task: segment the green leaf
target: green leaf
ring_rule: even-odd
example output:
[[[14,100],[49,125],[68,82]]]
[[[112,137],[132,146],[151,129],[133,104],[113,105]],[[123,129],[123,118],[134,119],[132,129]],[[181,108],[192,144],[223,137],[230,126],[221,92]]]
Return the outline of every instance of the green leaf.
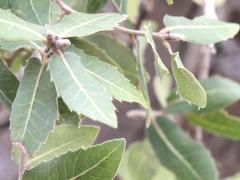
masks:
[[[120,175],[123,180],[149,180],[153,179],[155,175],[160,168],[161,166],[154,153],[151,146],[147,140],[143,140],[145,141],[135,143],[129,146],[129,147],[125,155],[120,171]]]
[[[121,22],[125,20],[125,17],[121,15],[113,13],[97,14],[89,14],[77,12],[69,15],[64,16],[60,22],[56,24],[46,26],[49,31],[52,31],[57,35],[63,38],[72,37],[78,37],[87,36],[95,33],[101,31],[111,30]]]
[[[134,102],[138,102],[140,104],[144,107],[147,107],[146,102],[142,94],[130,83],[128,79],[127,79],[113,66],[102,61],[98,60],[98,58],[91,56],[89,56],[85,54],[77,49],[71,49],[80,56],[81,61],[86,68],[86,71],[92,76],[102,84],[113,97],[120,101]]]
[[[173,5],[174,3],[174,1],[172,0],[166,0],[168,4],[169,5]]]
[[[144,96],[147,102],[146,115],[146,127],[149,127],[151,122],[152,115],[151,114],[151,107],[149,94],[147,84],[147,80],[144,67],[143,57],[141,55],[140,47],[144,46],[143,45],[139,43],[144,43],[144,42],[137,40],[136,41],[135,53],[137,58],[138,64],[137,68],[140,82],[140,87],[142,90],[144,94]]]
[[[36,41],[38,42],[30,41],[8,41],[0,40],[0,49],[2,49],[10,51],[14,51],[16,50],[25,47],[23,48],[27,48],[42,49],[43,47],[43,43]]]
[[[212,18],[206,16],[198,17],[192,20],[188,19],[184,17],[177,17],[166,15],[164,18],[164,23],[166,27],[162,32],[167,33],[171,32],[170,33],[177,36],[182,40],[194,43],[204,44],[208,44],[215,43],[226,40],[233,37],[238,33],[239,29],[239,25],[234,23],[229,23],[225,22]]]
[[[100,59],[109,63],[117,67],[120,71],[124,73],[127,78],[130,79],[133,84],[137,84],[138,80],[137,66],[136,59],[134,55],[131,50],[122,45],[122,44],[115,39],[109,36],[101,34],[96,34],[88,37],[86,38],[97,45],[97,46],[102,48],[108,55],[112,59],[106,59],[100,58]],[[88,54],[91,55],[96,55],[94,54]]]
[[[172,61],[172,70],[174,77],[176,81],[177,87],[177,91],[180,96],[181,97],[185,100],[191,103],[195,104],[200,108],[204,108],[206,105],[206,100],[207,102],[206,95],[206,94],[202,86],[201,85],[190,71],[187,70],[183,65],[180,58],[179,53],[176,53],[172,54],[171,63]]]
[[[156,71],[160,77],[162,77],[168,74],[169,74],[169,72],[167,68],[162,61],[157,51],[155,43],[152,36],[152,29],[151,24],[149,24],[144,27],[146,31],[145,36],[147,41],[150,45],[153,51],[155,59],[154,63]]]
[[[18,16],[25,20],[33,23],[38,24],[44,25],[49,23],[51,13],[50,4],[52,3],[51,0],[41,0],[41,2],[38,1],[40,0],[20,0],[22,1],[16,0],[10,0],[10,2],[13,12]]]
[[[108,141],[102,144],[91,147],[85,150],[81,149],[73,152],[69,152],[57,158],[56,158],[49,162],[43,163],[30,170],[25,172],[23,176],[23,180],[61,179],[63,180],[68,179],[79,179],[83,180],[96,179],[109,180],[113,179],[117,172],[120,164],[125,146],[125,140],[121,139],[117,140]]]
[[[148,131],[148,135],[150,139],[151,144],[152,144],[156,154],[158,157],[162,165],[166,167],[173,172],[174,172],[178,180],[214,180],[218,179],[217,171],[214,163],[208,151],[200,144],[195,143],[191,138],[180,129],[180,127],[173,123],[169,120],[163,117],[159,117],[155,122],[154,120]]]
[[[169,180],[177,180],[176,176],[170,171],[162,166],[160,166],[155,175],[152,179],[153,180],[162,180],[160,179]]]
[[[80,117],[77,113],[73,112],[71,112],[67,106],[60,97],[58,100],[59,112],[59,119],[60,123],[65,124],[69,124],[77,126],[80,126]]]
[[[117,10],[120,14],[126,14],[127,2],[127,0],[112,0],[113,3]]]
[[[49,134],[48,138],[45,143],[40,146],[40,147],[27,162],[27,166],[29,170],[36,166],[44,162],[47,162],[66,153],[70,151],[75,151],[79,149],[85,148],[93,144],[99,132],[99,128],[98,128],[94,126],[82,126],[79,128],[74,126],[64,125],[59,125],[61,126],[56,126],[56,127],[53,132]]]
[[[0,8],[3,9],[9,9],[10,8],[9,4],[9,0],[1,0],[0,3]]]
[[[212,112],[204,115],[200,115],[192,113],[189,113],[187,116],[187,120],[191,123],[201,127],[202,128],[208,132],[227,138],[235,140],[239,140],[240,138],[240,118],[238,117],[232,116],[227,113],[228,112],[220,111],[215,111],[217,112]]]
[[[153,88],[156,96],[159,102],[164,109],[167,105],[167,99],[171,91],[172,83],[172,77],[169,75],[166,76],[163,76],[161,79],[157,76],[154,77],[153,82]]]
[[[76,53],[68,52],[61,56],[55,55],[50,59],[49,68],[51,76],[59,94],[67,105],[71,111],[75,111],[79,114],[82,114],[92,119],[103,123],[115,128],[117,127],[117,119],[115,113],[115,109],[111,101],[111,97],[103,86],[88,73],[85,68],[81,62],[80,58]]]
[[[214,76],[202,82],[202,86],[203,86],[206,92],[207,98],[207,104],[205,108],[198,111],[197,107],[196,107],[192,105],[191,106],[185,102],[179,101],[179,99],[175,100],[175,102],[173,101],[169,107],[167,109],[168,112],[185,112],[190,111],[198,113],[206,113],[214,111],[225,108],[232,104],[240,99],[240,86],[238,83],[226,78],[218,76]]]
[[[130,21],[135,23],[136,22],[139,15],[140,3],[142,2],[138,0],[127,0],[126,11],[126,12],[128,16],[128,18]]]
[[[3,10],[0,9],[0,21],[1,25],[0,32],[0,39],[4,41],[45,41],[46,39],[43,35],[45,32],[44,27],[42,27],[38,25],[27,22],[21,19],[13,14],[9,11]]]
[[[42,65],[38,58],[32,57],[29,61],[27,65],[23,79],[22,79],[15,99],[12,106],[12,110],[10,118],[10,125],[12,141],[15,142],[21,142],[27,151],[31,154],[34,152],[47,137],[50,131],[53,129],[55,122],[58,118],[57,94],[55,88],[53,84],[50,80],[50,74],[46,70],[46,66]]]
[[[15,76],[8,68],[4,63],[2,59],[0,59],[0,102],[3,103],[10,111],[12,103],[16,95],[19,83]]]
[[[87,12],[90,13],[92,13],[97,12],[97,11],[105,6],[107,2],[107,0],[88,0],[87,8]]]

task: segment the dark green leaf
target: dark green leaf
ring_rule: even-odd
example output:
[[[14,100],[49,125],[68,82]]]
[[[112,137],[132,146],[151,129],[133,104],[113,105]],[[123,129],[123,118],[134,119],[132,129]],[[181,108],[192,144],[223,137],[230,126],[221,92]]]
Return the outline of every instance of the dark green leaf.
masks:
[[[80,117],[77,113],[73,112],[71,112],[67,106],[60,97],[58,100],[59,112],[59,119],[60,123],[65,124],[69,124],[77,126],[81,125],[80,124]]]
[[[56,158],[49,162],[43,163],[30,170],[25,172],[23,176],[23,180],[32,180],[55,179],[61,180],[72,179],[76,179],[87,180],[91,179],[112,180],[116,174],[119,166],[122,159],[123,152],[125,147],[125,140],[121,139],[109,141],[99,145],[94,146],[84,150],[82,149],[73,152],[69,152],[57,158]]]
[[[152,144],[156,154],[160,160],[161,164],[168,168],[170,170],[174,172],[178,180],[216,180],[218,175],[216,167],[209,153],[202,145],[195,142],[186,134],[181,130],[179,126],[173,123],[169,120],[163,117],[159,117],[155,122],[154,120],[148,131],[148,135],[150,139],[151,144]]]
[[[0,3],[0,8],[3,9],[9,9],[10,8],[9,4],[9,0],[1,0]]]
[[[107,0],[88,0],[87,11],[88,13],[92,13],[97,12],[97,11],[105,6],[107,2]]]
[[[10,111],[12,103],[16,95],[19,83],[15,76],[8,68],[4,63],[2,59],[0,59],[0,102],[3,103]]]
[[[115,39],[105,35],[101,34],[95,34],[95,35],[87,37],[87,39],[94,43],[103,49],[111,58],[112,59],[105,59],[99,58],[102,60],[106,61],[111,64],[117,67],[120,71],[124,73],[126,77],[132,81],[132,83],[137,84],[138,80],[137,66],[136,59],[132,52]],[[92,55],[96,55],[94,54],[89,54]]]
[[[208,132],[227,138],[235,140],[239,140],[240,138],[240,118],[232,116],[223,111],[215,111],[217,112],[212,112],[204,115],[200,115],[192,113],[191,113],[187,115],[187,119],[189,122],[201,127],[202,128]]]

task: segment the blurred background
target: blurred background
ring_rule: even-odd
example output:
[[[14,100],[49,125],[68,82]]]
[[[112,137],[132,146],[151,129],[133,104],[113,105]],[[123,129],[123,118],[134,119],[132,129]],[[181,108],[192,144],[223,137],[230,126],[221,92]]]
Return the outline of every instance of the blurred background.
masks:
[[[231,79],[240,83],[240,33],[234,39],[216,44],[216,53],[213,54],[203,46],[199,45],[188,44],[183,42],[175,43],[173,48],[179,51],[185,66],[199,78],[204,79],[206,75],[199,70],[205,66],[210,66],[209,76],[217,74]],[[173,6],[169,6],[165,0],[142,0],[141,4],[138,8],[138,16],[133,27],[138,30],[144,20],[152,20],[156,21],[158,25],[158,29],[164,28],[162,20],[165,14],[180,16],[184,16],[190,18],[204,14],[201,4],[202,0],[175,0]],[[220,177],[223,178],[230,176],[240,171],[240,142],[227,140],[203,132],[203,143],[211,152],[216,162],[220,173]],[[130,117],[126,115],[129,110],[138,108],[137,104],[132,104],[115,102],[118,110],[118,115],[119,127],[117,130],[98,124],[102,127],[100,135],[96,143],[102,142],[108,139],[120,137],[126,138],[128,146],[135,141],[143,139],[145,135],[145,122],[142,116]],[[4,107],[0,105],[0,180],[13,180],[17,179],[17,165],[11,159],[11,145],[9,131],[9,113]],[[216,12],[219,19],[226,21],[240,23],[240,0],[216,0]],[[149,88],[152,108],[156,110],[161,109],[153,89],[152,80],[155,76],[155,72],[153,62],[153,53],[148,47],[145,54],[146,62],[146,68],[151,77]],[[169,55],[166,50],[162,47],[161,43],[157,43],[159,53],[167,66],[170,67]],[[117,32],[113,32],[114,36],[127,46],[131,47],[131,41],[127,36]],[[240,116],[240,101],[227,109],[232,115]],[[100,11],[112,12],[117,11],[110,0],[105,7]],[[29,56],[28,52],[23,52],[12,58],[21,61]],[[22,68],[15,72],[19,78],[22,76]],[[183,128],[187,131],[192,128],[183,123]],[[206,59],[211,63],[203,64]],[[184,117],[179,116],[179,122]],[[81,1],[80,0],[75,2],[77,3]],[[133,8],[135,8],[133,2]]]

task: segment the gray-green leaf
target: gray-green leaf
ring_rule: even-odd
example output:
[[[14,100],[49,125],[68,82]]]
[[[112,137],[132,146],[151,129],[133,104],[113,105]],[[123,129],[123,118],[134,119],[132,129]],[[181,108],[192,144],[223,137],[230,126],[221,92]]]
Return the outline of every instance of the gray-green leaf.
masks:
[[[9,11],[3,10],[0,9],[0,21],[1,25],[0,32],[0,39],[6,41],[43,41],[47,39],[42,35],[46,33],[45,32],[44,27],[42,27],[38,25],[27,22],[21,19],[13,14]]]
[[[179,101],[179,99],[177,99],[171,103],[167,109],[169,113],[181,112],[185,112],[190,111],[198,113],[206,113],[225,108],[230,105],[239,100],[240,98],[240,86],[238,83],[226,78],[218,76],[214,76],[202,82],[202,86],[203,86],[206,92],[207,98],[207,104],[205,108],[198,111],[198,110],[195,106],[187,104],[186,102]]]
[[[115,128],[117,127],[117,119],[115,113],[115,109],[111,101],[111,97],[105,88],[87,72],[84,66],[81,62],[80,58],[76,53],[68,52],[61,56],[55,55],[50,59],[49,66],[50,73],[59,94],[68,106],[70,110],[86,116],[92,119],[103,123]]]
[[[229,23],[205,16],[199,17],[196,18],[191,20],[184,17],[177,17],[166,15],[164,18],[164,23],[166,27],[162,32],[169,33],[169,32],[174,35],[178,36],[182,40],[194,43],[204,44],[208,44],[215,43],[226,40],[233,37],[238,33],[239,29],[239,25],[234,23]]]
[[[214,112],[208,113],[203,115],[199,115],[197,114],[191,113],[187,115],[187,120],[191,123],[201,127],[202,128],[208,132],[227,138],[235,140],[239,140],[240,138],[240,118],[232,116],[223,111],[216,111]]]
[[[8,68],[4,63],[2,59],[0,59],[0,102],[3,103],[10,111],[12,103],[16,95],[19,83],[15,76]]]
[[[10,8],[9,4],[9,0],[1,0],[0,3],[0,8],[3,9],[9,9]]]
[[[69,15],[64,16],[60,22],[56,24],[47,26],[47,29],[54,32],[57,35],[63,38],[70,37],[78,37],[87,36],[95,33],[100,31],[111,30],[121,22],[125,20],[125,17],[121,15],[112,13],[98,14],[89,14],[77,12],[76,12]]]
[[[151,24],[149,24],[144,27],[146,31],[145,36],[147,41],[150,45],[153,51],[155,59],[154,63],[156,71],[160,77],[162,77],[168,74],[169,74],[169,72],[167,68],[162,61],[157,51],[155,43],[152,36],[152,29]]]
[[[12,141],[15,142],[21,142],[24,146],[27,151],[32,154],[40,145],[44,141],[45,141],[49,133],[53,128],[56,120],[58,119],[58,115],[57,94],[55,88],[53,84],[50,80],[50,74],[46,70],[46,66],[42,65],[39,59],[35,58],[30,58],[26,68],[24,76],[20,83],[20,87],[19,88],[15,99],[12,106],[12,110],[10,118],[10,125]]]
[[[150,141],[153,146],[154,150],[160,161],[162,165],[166,167],[170,170],[174,172],[178,180],[216,180],[218,175],[216,167],[208,151],[201,145],[195,142],[186,134],[180,129],[180,127],[170,121],[170,120],[163,117],[159,117],[156,121],[154,121],[148,130],[148,134]]]
[[[18,16],[25,20],[33,23],[38,24],[44,25],[49,23],[49,19],[51,19],[50,14],[51,16],[51,12],[50,5],[52,3],[51,0],[41,0],[41,2],[38,1],[40,0],[20,0],[22,1],[16,0],[10,0],[10,2],[13,12]]]
[[[75,151],[81,148],[86,148],[94,143],[95,140],[99,132],[99,128],[98,128],[94,126],[84,126],[84,125],[79,128],[75,126],[63,125],[62,125],[55,127],[54,132],[50,133],[46,142],[40,146],[40,147],[27,162],[27,168],[30,169],[44,162],[47,162],[61,155],[65,154],[70,151]]]
[[[175,53],[173,54],[172,55],[171,61],[172,65],[172,70],[174,77],[176,81],[177,87],[177,91],[180,96],[181,97],[185,100],[196,105],[200,108],[204,108],[206,105],[206,100],[207,102],[206,95],[206,94],[202,86],[201,85],[190,71],[187,70],[183,65],[180,58],[179,53]]]
[[[73,50],[80,56],[81,61],[86,68],[86,71],[95,78],[99,81],[100,81],[102,85],[104,85],[109,93],[115,98],[120,101],[134,102],[138,102],[140,104],[144,107],[148,106],[147,105],[146,101],[141,93],[130,83],[128,79],[127,79],[113,66],[102,61],[98,60],[98,58],[91,56],[87,55],[83,53],[77,49]]]
[[[117,140],[108,141],[102,144],[91,147],[85,150],[81,149],[73,152],[69,152],[57,158],[56,158],[49,162],[43,163],[30,170],[25,172],[23,176],[23,180],[31,180],[54,179],[62,180],[71,179],[76,179],[87,180],[91,179],[112,180],[116,174],[119,166],[122,159],[123,152],[125,147],[125,140],[121,139]]]

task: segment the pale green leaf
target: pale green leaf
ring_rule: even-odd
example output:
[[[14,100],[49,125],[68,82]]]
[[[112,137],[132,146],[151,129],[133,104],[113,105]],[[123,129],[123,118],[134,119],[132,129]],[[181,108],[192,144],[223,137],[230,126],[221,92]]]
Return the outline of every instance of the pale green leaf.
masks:
[[[220,6],[224,4],[226,0],[212,0],[215,4],[216,6]],[[204,4],[204,0],[191,0],[194,2],[198,4],[199,5],[203,6]]]
[[[57,121],[63,124],[69,124],[77,126],[80,126],[80,116],[75,112],[71,112],[67,106],[60,97],[58,100],[59,112],[59,121]]]
[[[10,2],[13,12],[18,16],[25,20],[33,23],[38,24],[44,25],[49,23],[49,21],[51,13],[50,4],[52,3],[51,0],[41,0],[41,2],[38,1],[40,0],[20,0],[22,1],[16,0],[10,0]]]
[[[154,176],[160,165],[153,151],[151,146],[147,140],[145,140],[141,142],[137,142],[129,146],[125,154],[123,162],[121,166],[120,173],[119,173],[122,179],[125,180],[151,180]]]
[[[146,127],[150,126],[152,116],[151,113],[151,107],[149,94],[147,84],[147,80],[144,67],[143,57],[141,56],[140,47],[144,46],[143,45],[139,43],[144,43],[144,42],[137,40],[136,41],[135,53],[137,58],[138,63],[137,65],[140,84],[140,88],[141,88],[144,94],[144,96],[147,102],[146,113],[147,114],[146,119]]]
[[[203,86],[206,92],[207,98],[207,104],[205,108],[198,111],[197,107],[190,105],[185,102],[183,102],[178,99],[176,99],[172,102],[171,103],[167,109],[167,112],[171,113],[178,112],[184,112],[191,111],[199,113],[206,113],[217,110],[225,108],[232,104],[240,99],[240,86],[238,83],[226,78],[218,76],[214,76],[202,82],[202,86]]]
[[[127,0],[126,11],[127,16],[128,14],[128,18],[131,22],[135,23],[139,15],[140,3],[142,2],[139,0]]]
[[[239,29],[239,25],[234,23],[229,23],[225,22],[212,18],[206,16],[198,17],[192,20],[182,17],[178,17],[170,16],[166,15],[164,18],[164,23],[166,27],[163,32],[172,34],[177,36],[182,40],[194,43],[207,44],[215,43],[226,40],[233,37],[238,33]]]
[[[177,93],[185,100],[196,105],[200,108],[204,108],[206,105],[206,100],[207,102],[206,95],[206,94],[202,86],[201,85],[190,71],[187,70],[183,65],[180,58],[179,53],[175,53],[173,54],[172,55],[171,61],[172,65],[172,70],[174,77],[176,81],[177,87]]]
[[[45,143],[40,146],[40,147],[27,162],[27,168],[30,169],[44,162],[47,162],[61,155],[65,154],[70,151],[75,151],[81,148],[85,149],[86,148],[94,143],[99,132],[98,128],[94,126],[84,126],[84,125],[79,128],[75,126],[64,125],[56,126],[54,132],[50,133]]]
[[[14,74],[10,71],[3,61],[4,60],[0,59],[0,102],[3,103],[10,111],[12,103],[16,95],[19,83],[17,79]]]
[[[61,157],[56,158],[49,162],[43,163],[30,170],[26,171],[23,176],[23,180],[31,180],[54,179],[62,180],[71,179],[76,179],[87,180],[91,179],[112,180],[116,174],[119,166],[122,159],[123,152],[125,147],[125,140],[120,139],[116,140],[108,141],[102,144],[94,146],[84,150],[82,149],[59,156]]]
[[[170,73],[169,72],[167,68],[162,61],[157,51],[155,43],[152,36],[152,29],[151,24],[149,24],[144,27],[146,31],[145,36],[147,41],[150,45],[153,51],[155,59],[154,63],[156,71],[161,78],[166,75]]]
[[[0,32],[0,40],[5,41],[43,41],[46,39],[43,35],[45,32],[44,27],[42,27],[38,25],[27,22],[21,19],[13,14],[9,11],[3,10],[0,9],[0,21],[1,25]]]
[[[171,122],[170,120],[163,117],[159,117],[156,121],[154,121],[148,130],[148,134],[150,141],[153,146],[155,152],[162,165],[166,167],[173,172],[174,172],[178,180],[216,180],[218,175],[216,167],[209,153],[202,145],[195,142],[186,134],[181,130],[179,126]]]
[[[234,175],[226,178],[226,180],[240,180],[240,173],[238,173]]]
[[[174,1],[172,0],[166,0],[168,4],[169,5],[173,5]]]
[[[120,14],[126,14],[127,2],[127,0],[112,0],[113,3],[117,10]]]
[[[81,62],[80,58],[76,53],[68,52],[61,56],[55,55],[50,59],[49,68],[52,78],[59,94],[62,98],[64,102],[68,105],[69,109],[78,113],[78,114],[82,114],[92,119],[103,123],[116,128],[117,126],[117,119],[115,113],[115,109],[111,101],[111,97],[105,88],[87,72],[85,68]]]
[[[152,179],[153,180],[177,180],[177,179],[174,173],[173,173],[166,168],[162,166],[160,166]]]
[[[20,83],[20,87],[19,88],[15,99],[12,106],[12,110],[10,118],[10,122],[11,136],[13,142],[21,142],[27,151],[31,154],[38,148],[43,141],[45,141],[49,133],[53,129],[55,122],[58,118],[57,94],[55,88],[53,84],[50,80],[50,74],[46,70],[46,66],[42,65],[39,59],[35,58],[30,58],[26,68],[24,76]]]
[[[10,51],[14,51],[16,50],[24,47],[25,48],[30,48],[39,49],[43,48],[43,44],[42,42],[26,41],[8,41],[0,40],[0,49],[2,49]]]
[[[191,123],[201,127],[202,128],[208,132],[227,138],[235,140],[239,140],[240,138],[240,118],[238,117],[232,116],[227,113],[228,112],[220,111],[217,111],[209,113],[202,115],[195,114],[193,113],[189,113],[187,116],[187,120]]]
[[[116,99],[120,101],[134,102],[138,102],[140,104],[144,107],[147,107],[146,102],[142,94],[130,83],[128,79],[125,78],[123,74],[122,74],[113,66],[102,61],[98,60],[98,58],[91,56],[89,56],[85,54],[77,49],[73,48],[72,50],[80,56],[81,61],[86,68],[86,70],[88,73],[99,81],[100,81],[102,85],[106,87],[107,91]]]
[[[137,84],[138,80],[136,59],[130,49],[129,49],[123,45],[115,39],[109,36],[101,34],[95,34],[95,35],[87,37],[87,39],[94,43],[103,49],[111,58],[112,59],[106,59],[100,58],[100,59],[109,63],[117,67],[120,71],[124,73],[127,78],[130,79],[133,84]],[[92,55],[96,55],[94,54],[89,54]]]
[[[167,105],[167,99],[171,91],[172,83],[172,77],[169,75],[166,76],[163,76],[161,79],[157,76],[154,77],[153,82],[153,86],[155,94],[159,102],[164,109]]]
[[[57,35],[64,38],[69,37],[78,37],[87,36],[95,33],[101,31],[111,30],[121,22],[125,20],[125,17],[121,15],[113,13],[93,14],[89,14],[78,12],[76,12],[69,15],[64,16],[60,22],[56,24],[46,26],[48,30],[53,32]]]

